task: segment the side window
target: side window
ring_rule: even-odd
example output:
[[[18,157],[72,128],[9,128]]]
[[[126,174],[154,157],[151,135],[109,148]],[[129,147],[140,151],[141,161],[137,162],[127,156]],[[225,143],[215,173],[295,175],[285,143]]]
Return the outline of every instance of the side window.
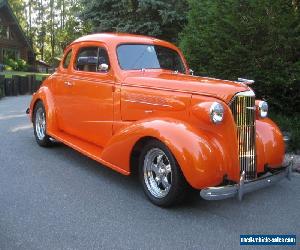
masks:
[[[108,55],[105,49],[104,48],[94,47],[84,47],[79,50],[79,51],[76,58],[75,65],[75,69],[79,71],[94,72],[106,72],[109,70],[109,62]],[[102,70],[104,69],[98,66],[102,65],[102,67],[105,63],[108,67],[106,70]]]
[[[72,50],[70,50],[65,57],[63,63],[63,68],[67,69],[70,63],[72,55]]]

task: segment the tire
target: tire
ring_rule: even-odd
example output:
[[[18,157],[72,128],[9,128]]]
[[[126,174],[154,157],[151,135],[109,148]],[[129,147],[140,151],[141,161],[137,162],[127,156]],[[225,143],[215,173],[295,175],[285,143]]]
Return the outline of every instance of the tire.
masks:
[[[40,146],[44,147],[48,147],[52,145],[52,143],[49,136],[47,135],[46,130],[46,112],[43,104],[41,101],[37,101],[39,102],[35,105],[33,115],[33,121],[34,133],[36,141]]]
[[[164,207],[168,207],[176,204],[182,201],[185,196],[187,189],[188,185],[175,158],[168,148],[164,144],[157,140],[151,140],[142,150],[139,161],[139,177],[141,182],[143,186],[144,191],[149,200],[154,204],[158,206]]]

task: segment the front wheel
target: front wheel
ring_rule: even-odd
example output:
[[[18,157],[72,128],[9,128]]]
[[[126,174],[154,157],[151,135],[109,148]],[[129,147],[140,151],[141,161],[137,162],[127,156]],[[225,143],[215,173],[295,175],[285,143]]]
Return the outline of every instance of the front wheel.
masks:
[[[153,140],[146,145],[142,151],[139,162],[139,171],[140,179],[142,183],[145,193],[149,200],[156,205],[164,207],[170,206],[183,200],[187,185],[186,181],[176,160],[173,155],[167,147],[159,141]]]
[[[35,106],[33,113],[33,120],[34,132],[35,138],[37,142],[40,146],[46,147],[51,146],[52,143],[49,136],[47,135],[46,130],[46,112],[43,104],[40,100]]]

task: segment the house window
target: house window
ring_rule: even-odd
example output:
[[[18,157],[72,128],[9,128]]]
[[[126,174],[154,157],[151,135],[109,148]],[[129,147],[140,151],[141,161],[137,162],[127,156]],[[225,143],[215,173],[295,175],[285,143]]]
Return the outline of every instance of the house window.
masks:
[[[2,51],[2,58],[7,59],[11,59],[16,60],[20,58],[20,51],[17,49],[7,48],[3,48]]]
[[[4,25],[0,24],[0,38],[9,39],[10,36],[9,27]]]
[[[14,39],[14,35],[12,31],[8,25],[3,24],[1,18],[0,19],[0,38],[5,39],[12,40]]]

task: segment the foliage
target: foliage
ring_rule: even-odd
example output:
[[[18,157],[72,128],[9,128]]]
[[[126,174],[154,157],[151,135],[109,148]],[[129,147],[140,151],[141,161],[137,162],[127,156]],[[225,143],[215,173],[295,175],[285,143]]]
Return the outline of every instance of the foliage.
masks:
[[[23,29],[26,33],[37,55],[37,58],[51,63],[53,62],[55,57],[60,57],[65,47],[75,39],[89,32],[89,26],[88,22],[84,23],[79,19],[78,14],[82,9],[82,5],[80,4],[80,0],[8,0]]]
[[[26,4],[24,0],[8,0],[8,2],[13,10],[18,20],[18,21],[22,27],[26,27],[27,23],[26,18],[25,11],[24,11]]]
[[[4,70],[7,71],[12,71],[13,69],[11,66],[5,65]]]
[[[4,61],[5,66],[6,64],[5,70],[9,70],[22,71],[26,71],[28,69],[28,65],[27,65],[26,61],[25,61],[21,59],[14,60],[10,58],[5,58]]]
[[[287,132],[291,134],[290,135],[289,150],[295,151],[300,149],[300,115],[290,116],[284,115],[286,114],[282,114],[270,113],[270,118],[275,121],[283,132]]]
[[[186,16],[187,4],[186,0],[181,1],[175,0],[163,0],[165,1],[157,0],[82,0],[82,4],[84,7],[81,17],[84,21],[90,21],[94,30],[98,32],[124,32],[149,35],[175,42],[186,21]]]
[[[189,0],[190,8],[188,15],[188,23],[181,35],[181,40],[180,44],[192,68],[200,75],[211,75],[219,78],[235,80],[240,77],[256,80],[254,87],[258,97],[268,99],[273,110],[287,114],[293,114],[300,111],[300,16],[299,12],[300,8],[299,1],[273,0],[217,0],[213,1],[207,0]]]

